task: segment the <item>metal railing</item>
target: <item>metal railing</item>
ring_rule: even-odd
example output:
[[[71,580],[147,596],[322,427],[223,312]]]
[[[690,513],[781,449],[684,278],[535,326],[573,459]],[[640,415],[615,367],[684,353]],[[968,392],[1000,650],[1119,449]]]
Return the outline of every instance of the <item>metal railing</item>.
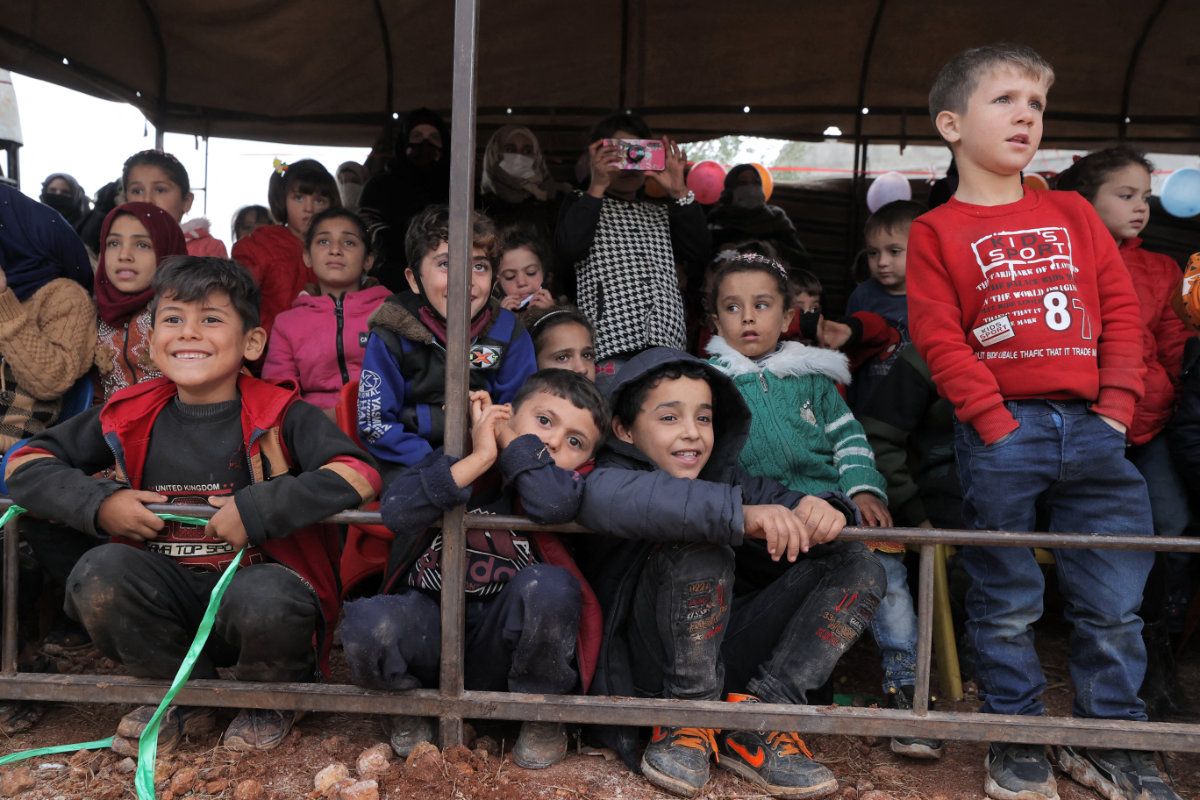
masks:
[[[918,657],[915,708],[912,712],[887,709],[666,700],[647,698],[538,695],[471,691],[463,689],[463,573],[445,572],[442,598],[443,640],[440,688],[398,693],[373,691],[347,685],[316,683],[265,683],[212,680],[191,680],[174,701],[182,705],[268,708],[368,714],[413,714],[440,719],[443,746],[460,743],[464,718],[530,720],[599,724],[680,725],[736,729],[778,729],[827,734],[890,736],[931,736],[944,739],[1027,742],[1102,747],[1126,747],[1135,737],[1140,749],[1200,752],[1200,724],[1135,722],[1059,717],[1033,717],[928,711],[932,642],[934,552],[936,545],[979,545],[1200,552],[1200,539],[1166,539],[1154,537],[886,528],[846,528],[841,539],[902,541],[922,548],[918,592]],[[17,538],[14,520],[4,535],[4,598],[3,661],[0,670],[0,698],[65,702],[154,704],[161,699],[168,682],[123,676],[37,674],[17,672]],[[537,526],[524,517],[464,514],[463,523],[522,530],[550,530],[571,535],[592,535],[579,526]],[[378,512],[352,511],[328,518],[335,523],[380,524]],[[210,517],[215,508],[151,505],[152,511]],[[11,502],[0,498],[0,508]]]

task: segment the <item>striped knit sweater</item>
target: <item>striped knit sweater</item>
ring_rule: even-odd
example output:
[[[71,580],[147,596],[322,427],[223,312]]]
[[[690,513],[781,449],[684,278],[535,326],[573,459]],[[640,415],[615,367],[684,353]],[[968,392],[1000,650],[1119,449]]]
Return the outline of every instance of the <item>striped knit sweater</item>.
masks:
[[[785,341],[776,352],[756,362],[737,352],[719,335],[708,343],[711,364],[732,379],[752,412],[750,434],[739,458],[739,466],[752,474],[773,478],[791,489],[812,494],[837,489],[850,497],[861,492],[873,493],[886,503],[885,478],[875,469],[873,453],[863,430],[836,389],[835,382],[848,383],[850,379],[847,357],[838,352]]]
[[[91,367],[96,340],[96,308],[86,289],[74,280],[62,278],[47,283],[22,304],[9,288],[0,293],[0,448],[6,450],[17,441],[42,431],[56,421],[61,407],[61,395]]]

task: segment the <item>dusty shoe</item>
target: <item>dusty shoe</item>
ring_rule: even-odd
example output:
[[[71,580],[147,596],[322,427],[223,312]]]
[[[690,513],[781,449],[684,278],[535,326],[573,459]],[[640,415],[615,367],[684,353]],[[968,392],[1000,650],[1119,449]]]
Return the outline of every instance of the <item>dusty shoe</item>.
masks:
[[[42,644],[42,651],[47,654],[57,656],[64,656],[85,651],[93,647],[91,637],[83,626],[71,620],[66,621],[57,626],[48,633]]]
[[[641,762],[642,773],[654,784],[673,793],[688,797],[695,796],[709,779],[709,761],[716,748],[714,730],[689,727],[666,727],[654,726],[650,743],[647,747]]]
[[[295,722],[302,718],[304,711],[265,709],[242,709],[226,729],[222,743],[228,749],[239,751],[269,750],[278,746],[291,730]]]
[[[812,754],[798,734],[789,732],[729,731],[718,737],[718,764],[746,780],[762,787],[772,796],[782,798],[819,798],[838,791],[837,779],[828,768],[812,760]],[[759,702],[755,696],[730,693],[728,700],[732,702]]]
[[[928,759],[938,759],[944,754],[943,741],[934,738],[918,737],[892,737],[889,748],[895,753],[915,758]],[[914,688],[910,686],[905,686],[889,691],[889,701],[892,708],[911,711],[914,707],[913,702]],[[932,697],[929,709],[933,708]]]
[[[1052,768],[1046,756],[1044,745],[1009,743],[992,743],[985,759],[986,776],[985,781],[985,795],[996,800],[1059,800]]]
[[[7,700],[0,703],[0,732],[7,736],[25,731],[33,727],[43,714],[42,704],[30,701]]]
[[[567,754],[568,738],[564,723],[525,721],[521,726],[520,731],[512,752],[514,763],[527,769],[544,769],[563,760]]]
[[[1181,800],[1178,794],[1167,785],[1154,762],[1152,753],[1133,750],[1110,750],[1062,746],[1057,749],[1059,763],[1062,769],[1078,782],[1094,789],[1108,800]]]
[[[184,737],[203,734],[213,729],[215,721],[215,711],[206,707],[184,707],[168,706],[159,723],[157,754],[161,755],[172,751]],[[111,749],[119,755],[138,758],[139,741],[158,707],[147,705],[138,707],[124,716],[119,723]]]
[[[389,742],[393,750],[398,756],[407,757],[420,742],[433,742],[435,735],[434,721],[432,718],[409,715],[393,715],[382,718],[381,722],[384,734],[389,737]]]

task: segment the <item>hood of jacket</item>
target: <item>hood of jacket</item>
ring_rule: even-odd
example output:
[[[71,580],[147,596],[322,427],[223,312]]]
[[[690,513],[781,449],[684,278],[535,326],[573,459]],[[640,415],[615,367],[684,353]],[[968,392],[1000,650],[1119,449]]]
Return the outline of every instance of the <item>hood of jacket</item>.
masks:
[[[737,469],[738,457],[749,433],[751,421],[750,412],[740,393],[731,380],[713,365],[683,351],[664,347],[656,347],[641,352],[620,369],[607,394],[611,407],[615,409],[622,394],[629,386],[650,372],[668,364],[684,362],[698,365],[704,369],[713,392],[714,420],[714,443],[711,456],[699,475],[700,479],[730,484]],[[597,468],[612,467],[656,470],[656,465],[632,444],[624,442],[611,433],[606,438],[595,459]]]
[[[779,350],[760,361],[752,360],[734,349],[726,340],[719,336],[714,336],[707,345],[707,351],[713,358],[713,364],[723,373],[733,378],[748,374],[756,374],[766,371],[779,378],[813,375],[822,375],[842,384],[849,384],[851,380],[848,358],[842,352],[814,347],[791,341],[783,342]]]

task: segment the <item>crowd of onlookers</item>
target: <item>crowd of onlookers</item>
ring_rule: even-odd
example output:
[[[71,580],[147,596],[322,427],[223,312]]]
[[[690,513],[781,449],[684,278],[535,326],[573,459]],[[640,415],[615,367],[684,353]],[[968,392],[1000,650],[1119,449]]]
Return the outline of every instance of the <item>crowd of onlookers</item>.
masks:
[[[332,173],[314,159],[272,165],[265,201],[236,213],[231,253],[192,209],[189,175],[170,153],[141,151],[92,202],[68,173],[48,176],[38,204],[0,185],[0,435],[9,493],[31,513],[22,519],[22,599],[32,603],[42,582],[65,593],[63,611],[44,640],[26,631],[24,669],[49,669],[51,655],[92,646],[141,677],[172,678],[218,578],[238,565],[193,676],[214,678],[226,666],[241,680],[310,681],[325,676],[336,626],[354,683],[394,691],[438,685],[443,512],[461,506],[552,525],[578,521],[596,533],[574,537],[497,529],[467,531],[465,680],[467,689],[803,704],[825,700],[837,662],[868,629],[879,653],[885,705],[913,709],[918,631],[902,542],[851,543],[837,537],[845,525],[1182,535],[1192,522],[1189,493],[1200,470],[1200,257],[1182,284],[1180,264],[1140,246],[1149,211],[1151,162],[1125,145],[1091,153],[1057,177],[1057,192],[1027,190],[1020,177],[1038,147],[1053,69],[1027,47],[1002,45],[967,51],[942,69],[930,95],[931,118],[954,154],[954,183],[940,205],[893,201],[870,214],[862,234],[870,277],[856,287],[843,314],[829,313],[792,220],[769,200],[755,165],[734,165],[715,204],[705,208],[688,188],[686,151],[629,111],[608,116],[591,129],[578,187],[556,180],[532,130],[511,124],[494,132],[483,151],[470,254],[468,419],[448,417],[445,393],[449,271],[449,128],[435,112],[419,108],[404,118],[392,156],[376,175],[351,162]],[[1186,555],[1062,549],[1052,555],[1069,622],[1076,716],[1134,721],[1186,712],[1171,649],[1197,585]],[[1046,578],[1028,548],[962,547],[962,661],[980,683],[984,713],[1038,715],[1046,684],[1032,644]],[[607,727],[594,734],[660,787],[690,797],[707,782],[710,758],[779,797],[823,797],[838,786],[797,733],[654,726],[648,744],[635,728]],[[1061,747],[1053,752],[1061,770],[1110,797],[1175,798],[1148,752]],[[992,743],[984,789],[996,800],[1054,800],[1056,780],[1042,745]],[[271,749],[290,732],[296,712],[245,708],[225,728],[226,747]],[[517,765],[540,769],[565,757],[568,735],[563,724],[524,722],[512,751]],[[216,724],[213,709],[172,706],[160,724],[159,752]],[[384,719],[387,738],[400,755],[435,737],[434,719],[404,715]],[[122,718],[113,748],[133,755],[155,709],[142,706]],[[208,525],[151,514],[152,502],[217,506]],[[322,525],[323,517],[361,505],[379,509],[385,527]],[[38,704],[2,703],[0,725],[9,734],[37,723]],[[893,737],[896,754],[938,759],[945,743],[929,736]],[[469,430],[469,452],[453,458],[443,448],[448,425]]]

